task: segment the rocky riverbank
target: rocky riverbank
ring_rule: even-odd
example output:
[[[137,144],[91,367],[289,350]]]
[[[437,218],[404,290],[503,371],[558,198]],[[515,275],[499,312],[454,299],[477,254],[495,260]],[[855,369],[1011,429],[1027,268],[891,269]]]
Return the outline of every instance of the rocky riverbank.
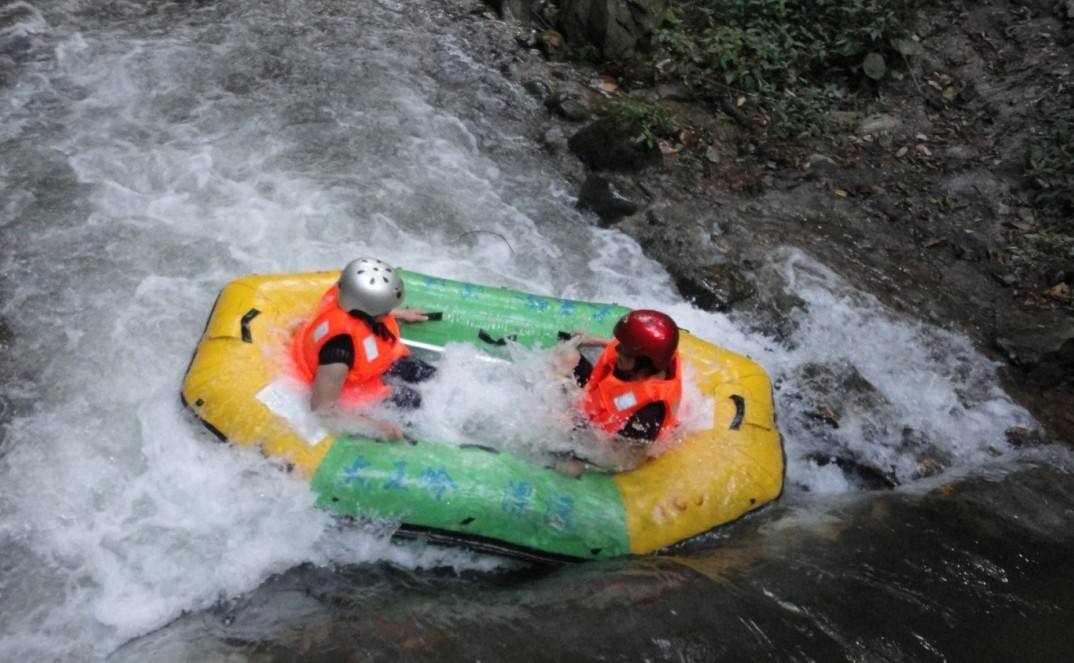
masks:
[[[594,211],[594,222],[626,231],[670,271],[682,293],[704,308],[726,311],[777,339],[793,321],[794,299],[765,285],[766,256],[781,246],[803,249],[895,310],[968,335],[982,352],[1000,362],[1007,389],[1042,423],[1043,431],[1009,431],[1011,444],[1074,439],[1074,238],[1033,204],[1026,173],[1026,148],[1045,121],[1074,109],[1074,8],[1048,1],[947,2],[921,13],[912,33],[918,49],[853,110],[834,113],[832,128],[819,137],[779,142],[769,140],[756,128],[766,120],[744,96],[716,105],[695,99],[680,85],[632,80],[628,68],[563,61],[573,38],[612,51],[619,57],[642,44],[664,2],[568,1],[561,3],[503,0],[489,5],[469,4],[466,9],[485,24],[487,48],[496,54],[502,71],[541,100],[550,113],[537,132],[545,146],[578,181],[579,205]],[[609,109],[619,99],[637,100],[666,110],[674,119],[676,134],[656,141],[616,133]],[[588,33],[579,28],[578,16],[589,17]]]

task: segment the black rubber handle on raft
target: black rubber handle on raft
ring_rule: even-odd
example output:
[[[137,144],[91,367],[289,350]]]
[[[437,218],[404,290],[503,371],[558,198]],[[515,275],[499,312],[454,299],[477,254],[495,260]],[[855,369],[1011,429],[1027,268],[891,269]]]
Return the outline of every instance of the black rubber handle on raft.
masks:
[[[517,335],[511,335],[497,339],[494,339],[487,331],[480,329],[478,333],[478,338],[482,341],[491,345],[502,346],[506,345],[508,340],[513,341],[517,339]]]
[[[470,443],[459,444],[459,449],[476,449],[484,451],[489,453],[496,454],[500,454],[499,450],[492,447],[480,444]]]
[[[425,315],[428,321],[438,321],[442,320],[443,316],[443,311],[435,311],[433,312],[426,312]]]
[[[745,399],[739,395],[731,395],[730,398],[734,402],[736,409],[736,413],[730,425],[730,430],[739,430],[743,422],[745,413]]]
[[[251,308],[241,319],[241,325],[240,323],[242,341],[246,343],[253,343],[252,336],[249,326],[250,322],[261,312],[255,308]]]
[[[558,339],[561,341],[566,341],[570,340],[573,336],[571,333],[560,330],[558,333]]]

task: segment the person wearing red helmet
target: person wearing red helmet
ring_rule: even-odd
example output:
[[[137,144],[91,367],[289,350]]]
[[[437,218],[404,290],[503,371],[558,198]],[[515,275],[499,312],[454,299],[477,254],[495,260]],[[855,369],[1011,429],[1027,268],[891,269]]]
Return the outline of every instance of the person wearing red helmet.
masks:
[[[567,343],[567,364],[573,363],[573,376],[583,390],[581,406],[592,425],[626,440],[626,446],[636,450],[634,463],[640,463],[649,444],[679,423],[676,416],[682,389],[681,361],[678,351],[679,330],[675,322],[666,314],[651,310],[635,310],[622,317],[615,326],[612,338],[597,337],[577,329]],[[591,364],[577,349],[585,346],[605,348],[595,364]]]

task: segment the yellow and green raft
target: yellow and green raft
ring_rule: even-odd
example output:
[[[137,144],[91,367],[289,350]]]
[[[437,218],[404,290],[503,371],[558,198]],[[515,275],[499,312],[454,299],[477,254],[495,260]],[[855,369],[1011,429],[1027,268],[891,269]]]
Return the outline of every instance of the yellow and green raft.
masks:
[[[713,428],[697,432],[636,470],[613,475],[587,474],[575,480],[511,454],[476,445],[450,446],[431,442],[389,443],[301,428],[276,412],[266,395],[287,369],[287,348],[292,334],[338,277],[338,271],[288,275],[250,276],[229,283],[221,292],[192,359],[182,389],[182,400],[217,436],[233,444],[259,447],[263,453],[283,459],[296,475],[309,479],[322,507],[342,514],[382,518],[402,523],[398,532],[529,557],[590,559],[649,553],[727,523],[777,498],[782,490],[784,463],[781,438],[775,425],[770,380],[757,363],[683,332],[680,343],[681,356],[694,367],[702,393],[714,403]],[[561,330],[580,328],[606,336],[626,309],[619,306],[563,300],[400,271],[406,285],[406,305],[444,312],[442,320],[403,326],[404,340],[417,346],[467,342],[491,349],[508,337],[529,348],[554,345]]]

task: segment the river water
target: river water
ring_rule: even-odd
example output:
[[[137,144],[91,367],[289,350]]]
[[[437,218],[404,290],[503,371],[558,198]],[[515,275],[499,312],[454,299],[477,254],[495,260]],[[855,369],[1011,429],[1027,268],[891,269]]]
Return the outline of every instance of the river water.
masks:
[[[1007,428],[1034,424],[998,387],[994,367],[961,336],[894,315],[805,254],[790,248],[772,255],[764,287],[800,298],[790,335],[748,334],[749,321],[699,311],[678,297],[666,272],[624,234],[596,228],[573,207],[577,171],[543,153],[538,138],[552,121],[540,106],[501,74],[482,19],[437,0],[169,2],[0,1],[0,550],[0,659],[13,661],[152,660],[687,660],[902,661],[1067,660],[1073,637],[1074,461],[1061,449],[1013,450],[1004,441]],[[218,445],[178,405],[181,376],[218,290],[237,275],[335,268],[359,255],[375,255],[409,269],[543,294],[661,308],[695,333],[755,358],[772,374],[788,460],[786,492],[778,503],[748,518],[652,558],[547,568],[390,539],[390,526],[346,526],[314,508],[310,491],[255,454]],[[486,385],[460,385],[478,410]]]

